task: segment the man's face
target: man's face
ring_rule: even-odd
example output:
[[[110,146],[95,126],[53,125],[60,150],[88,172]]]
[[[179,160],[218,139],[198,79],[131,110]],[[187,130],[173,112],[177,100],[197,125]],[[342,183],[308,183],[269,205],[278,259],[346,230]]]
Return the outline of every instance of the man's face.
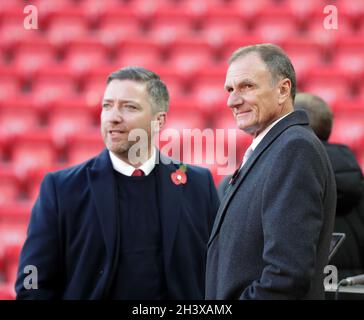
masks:
[[[107,85],[102,102],[101,123],[101,131],[106,147],[113,153],[126,161],[129,148],[137,141],[128,141],[128,135],[131,130],[136,129],[143,129],[148,135],[150,144],[151,134],[151,122],[157,116],[152,114],[152,108],[148,96],[145,84],[129,80],[113,80]]]
[[[234,117],[237,123],[238,128],[252,135],[256,136],[261,132],[275,120],[282,116],[283,111],[280,105],[280,84],[278,80],[275,86],[271,80],[271,76],[265,64],[256,53],[250,53],[232,62],[228,69],[226,78],[225,87],[229,94],[227,105],[232,109]]]

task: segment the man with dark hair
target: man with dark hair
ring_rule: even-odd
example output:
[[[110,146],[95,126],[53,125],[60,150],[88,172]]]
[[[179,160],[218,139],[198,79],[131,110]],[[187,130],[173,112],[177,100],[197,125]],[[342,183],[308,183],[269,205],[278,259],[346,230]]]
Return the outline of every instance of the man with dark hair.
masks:
[[[32,211],[27,238],[21,254],[16,289],[17,299],[204,299],[206,246],[218,205],[218,199],[210,172],[206,169],[182,164],[164,156],[152,145],[153,137],[165,124],[169,101],[168,89],[155,73],[139,67],[128,67],[115,72],[109,76],[102,103],[101,120],[101,131],[106,147],[101,154],[77,166],[46,175],[42,184],[39,196]],[[28,265],[35,266],[37,273],[36,285],[28,286],[26,269]]]
[[[297,110],[303,110],[307,113],[309,120],[310,126],[321,141],[327,141],[329,138],[332,130],[333,122],[333,113],[327,105],[324,100],[317,96],[307,93],[298,93],[293,107]]]
[[[319,299],[324,297],[324,268],[328,261],[329,248],[334,220],[336,197],[335,180],[329,160],[323,146],[309,127],[307,115],[302,111],[292,111],[296,88],[295,72],[290,60],[279,47],[269,44],[261,44],[238,49],[231,57],[224,86],[228,94],[227,105],[232,111],[238,127],[254,137],[253,142],[247,150],[241,165],[232,178],[219,208],[208,244],[208,252],[206,274],[206,299]]]
[[[345,240],[330,262],[338,268],[340,278],[351,276],[364,273],[364,178],[360,167],[353,153],[346,145],[329,143],[328,140],[330,136],[333,125],[333,114],[329,107],[324,100],[317,96],[307,93],[298,93],[295,102],[294,108],[297,110],[303,110],[307,113],[310,125],[315,133],[322,142],[329,156],[334,171],[337,188],[337,200],[336,215],[334,229],[335,232],[342,232],[346,234]]]

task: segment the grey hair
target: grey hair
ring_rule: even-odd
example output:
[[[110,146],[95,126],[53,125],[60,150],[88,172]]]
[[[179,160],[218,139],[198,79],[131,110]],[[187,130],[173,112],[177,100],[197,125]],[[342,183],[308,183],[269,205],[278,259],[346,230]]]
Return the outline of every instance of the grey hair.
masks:
[[[293,102],[295,98],[296,92],[296,76],[294,68],[290,60],[283,50],[278,46],[271,44],[256,44],[258,45],[253,45],[241,47],[234,52],[229,59],[229,64],[230,64],[239,58],[244,56],[250,53],[257,53],[264,63],[271,74],[272,78],[272,84],[276,84],[280,79],[288,78],[291,82],[291,90],[290,94]]]
[[[167,87],[157,74],[153,72],[142,67],[129,66],[118,70],[110,74],[107,79],[107,85],[113,80],[131,80],[140,83],[145,83],[147,92],[149,96],[152,107],[153,113],[162,112],[167,112],[169,108],[169,95]]]

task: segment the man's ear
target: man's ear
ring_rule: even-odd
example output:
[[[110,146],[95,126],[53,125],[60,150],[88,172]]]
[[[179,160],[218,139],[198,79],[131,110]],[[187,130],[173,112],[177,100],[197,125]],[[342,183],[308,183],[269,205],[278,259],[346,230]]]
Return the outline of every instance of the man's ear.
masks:
[[[283,104],[290,96],[291,92],[291,86],[292,86],[291,82],[288,78],[284,78],[286,79],[281,80],[279,84],[279,95],[278,100],[279,104]]]
[[[154,124],[155,122],[154,132],[159,132],[163,127],[165,125],[167,113],[165,112],[158,112],[154,117]]]

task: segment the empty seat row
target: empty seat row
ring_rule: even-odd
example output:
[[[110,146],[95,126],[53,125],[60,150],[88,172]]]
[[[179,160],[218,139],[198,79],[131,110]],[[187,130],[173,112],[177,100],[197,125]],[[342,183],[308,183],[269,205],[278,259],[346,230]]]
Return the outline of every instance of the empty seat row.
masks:
[[[325,6],[329,3],[323,0],[313,1],[315,0],[306,1],[302,4],[294,0],[257,0],[252,3],[247,1],[233,0],[211,0],[200,1],[186,0],[182,1],[168,0],[151,1],[145,0],[130,0],[126,1],[114,0],[103,1],[101,5],[98,0],[69,1],[61,0],[45,1],[47,0],[35,0],[31,2],[44,14],[43,20],[48,23],[49,17],[53,17],[61,12],[66,15],[86,18],[92,21],[96,18],[102,18],[107,17],[113,12],[118,11],[118,14],[127,14],[132,17],[142,19],[153,18],[157,13],[168,14],[176,12],[181,13],[181,11],[190,17],[203,18],[210,14],[224,10],[232,16],[239,14],[241,17],[248,18],[278,10],[294,17],[297,19],[301,19],[318,12],[322,12]],[[334,3],[343,15],[349,16],[353,19],[359,18],[363,13],[363,7],[355,0],[341,0]],[[18,10],[24,7],[24,3],[20,1],[12,1],[13,3],[3,7],[1,11],[4,13],[12,13],[16,14]]]

